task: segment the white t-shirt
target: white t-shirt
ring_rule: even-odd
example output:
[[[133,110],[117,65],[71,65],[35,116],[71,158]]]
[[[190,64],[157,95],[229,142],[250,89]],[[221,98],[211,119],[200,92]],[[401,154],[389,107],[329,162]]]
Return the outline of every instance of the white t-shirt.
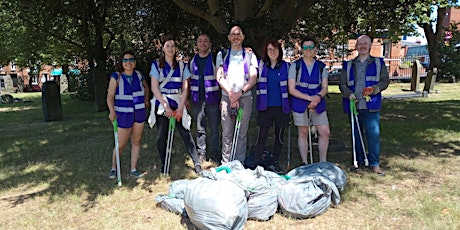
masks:
[[[243,49],[239,50],[231,50],[229,54],[229,62],[227,74],[226,79],[228,85],[233,92],[241,91],[246,81],[244,70]],[[250,55],[249,67],[253,67],[257,68],[258,65],[256,55],[253,53],[247,53],[244,55]],[[216,58],[216,66],[223,66],[224,61],[222,56],[222,52],[219,52]],[[225,95],[227,94],[223,91],[222,91]]]

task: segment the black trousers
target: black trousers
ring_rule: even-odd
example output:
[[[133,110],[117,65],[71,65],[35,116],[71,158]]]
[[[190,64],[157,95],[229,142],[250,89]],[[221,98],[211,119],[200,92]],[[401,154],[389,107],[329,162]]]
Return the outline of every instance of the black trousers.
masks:
[[[157,146],[162,165],[162,169],[165,164],[166,152],[168,133],[169,124],[169,120],[167,117],[160,115],[156,115],[156,122],[158,130],[157,139]],[[183,141],[188,153],[192,159],[195,166],[200,164],[199,158],[197,154],[196,145],[191,134],[189,130],[186,130],[183,126],[181,122],[176,122],[176,126],[175,124],[176,129],[179,133]],[[174,147],[174,140],[173,142],[173,149]]]

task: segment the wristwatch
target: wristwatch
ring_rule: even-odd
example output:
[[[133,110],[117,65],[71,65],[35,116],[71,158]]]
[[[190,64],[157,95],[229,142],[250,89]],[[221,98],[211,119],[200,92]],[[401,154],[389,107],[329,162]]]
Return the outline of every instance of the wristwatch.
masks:
[[[245,93],[244,89],[242,89],[241,92],[243,95]]]
[[[323,96],[319,93],[315,94],[320,97],[321,99],[322,97]]]

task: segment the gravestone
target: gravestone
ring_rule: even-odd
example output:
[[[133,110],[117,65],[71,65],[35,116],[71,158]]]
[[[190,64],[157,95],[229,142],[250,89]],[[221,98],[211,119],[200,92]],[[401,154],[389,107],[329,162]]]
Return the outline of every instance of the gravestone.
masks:
[[[420,83],[420,79],[421,65],[419,61],[417,60],[413,62],[412,69],[411,86],[411,91],[413,91],[418,92]]]
[[[54,121],[59,121],[63,120],[62,107],[61,103],[60,90],[58,84],[54,81],[45,81],[47,82],[43,83],[42,90],[42,103],[44,116],[44,120],[45,122]]]

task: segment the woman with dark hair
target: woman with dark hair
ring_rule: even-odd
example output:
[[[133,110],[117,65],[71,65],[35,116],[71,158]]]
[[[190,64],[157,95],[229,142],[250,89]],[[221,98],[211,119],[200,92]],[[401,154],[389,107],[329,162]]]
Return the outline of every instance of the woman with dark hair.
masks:
[[[131,170],[130,175],[138,178],[143,175],[136,168],[140,150],[140,144],[144,128],[144,123],[146,119],[146,109],[149,105],[149,90],[148,85],[143,75],[139,71],[135,70],[136,64],[135,52],[129,50],[122,52],[115,67],[116,72],[112,73],[110,76],[107,98],[107,103],[109,110],[109,119],[112,123],[116,118],[118,123],[119,151],[120,155],[126,147],[130,134],[131,136]],[[109,174],[109,179],[115,179],[117,174],[116,167],[116,157],[114,148],[112,160],[112,168]]]
[[[188,95],[189,79],[191,75],[189,71],[185,66],[183,62],[177,60],[176,45],[173,39],[167,38],[164,43],[161,58],[152,62],[149,75],[151,76],[151,87],[154,97],[152,100],[152,107],[149,119],[150,128],[157,122],[158,133],[157,136],[157,146],[161,161],[161,173],[167,172],[165,166],[167,141],[169,122],[169,118],[176,117],[176,127],[194,164],[195,173],[199,173],[202,171],[200,161],[197,152],[195,143],[190,132],[191,118],[185,107]]]
[[[288,89],[287,85],[289,64],[282,59],[283,52],[280,43],[275,40],[270,40],[264,48],[263,59],[259,63],[259,75],[256,86],[256,105],[258,112],[257,122],[259,127],[259,131],[255,149],[254,166],[260,165],[269,170],[278,173],[282,173],[283,171],[278,163],[279,156],[283,145],[284,128],[289,125],[289,117],[290,109],[288,97]],[[273,145],[273,158],[271,162],[262,163],[261,160],[267,138],[268,138],[269,129],[275,124],[275,137]]]
[[[317,42],[313,37],[306,37],[301,43],[302,57],[294,62],[289,69],[289,74],[288,85],[291,96],[291,108],[293,112],[293,117],[294,123],[298,128],[298,145],[303,164],[308,164],[307,154],[308,150],[307,148],[309,140],[308,136],[310,126],[315,125],[319,135],[318,141],[319,157],[320,162],[327,161],[327,154],[329,142],[330,131],[326,109],[326,102],[324,98],[328,91],[328,74],[323,62],[316,60]],[[309,162],[313,162],[312,158]]]

